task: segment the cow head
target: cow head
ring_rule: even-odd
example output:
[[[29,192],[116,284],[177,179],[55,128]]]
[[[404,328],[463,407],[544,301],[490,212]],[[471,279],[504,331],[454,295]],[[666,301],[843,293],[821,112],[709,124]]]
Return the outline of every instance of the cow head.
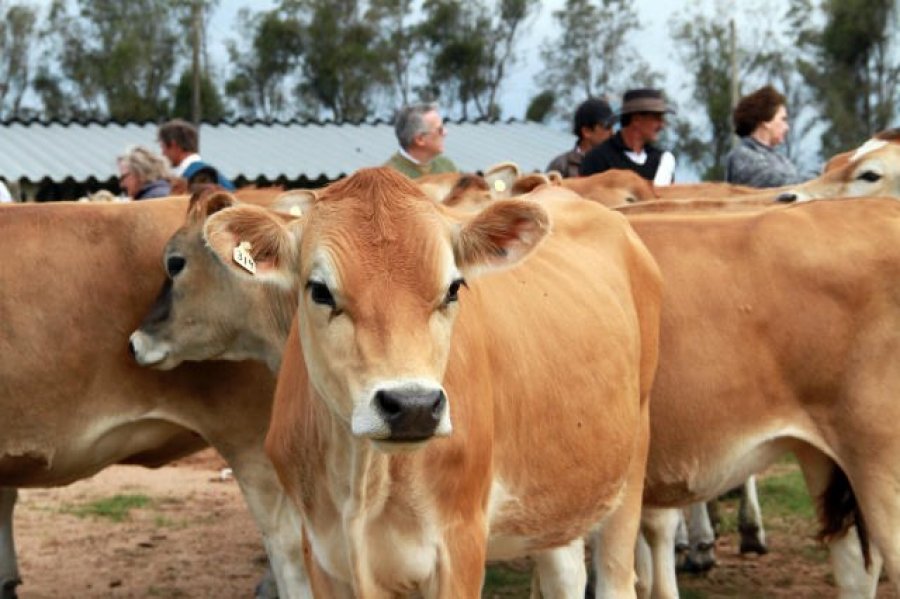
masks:
[[[236,243],[246,242],[242,249],[255,263],[256,272],[252,274],[244,268],[234,268],[234,255],[225,258],[214,252],[203,234],[204,224],[210,216],[226,208],[234,207],[239,214],[267,210],[253,205],[237,206],[234,198],[228,193],[207,189],[194,194],[189,207],[186,222],[167,243],[162,260],[167,279],[151,310],[129,340],[132,352],[139,364],[165,369],[172,368],[187,360],[229,359],[236,360],[255,359],[265,361],[274,371],[280,363],[281,348],[293,315],[294,306],[292,288],[266,284],[269,255],[273,251],[263,243],[257,245],[235,233]],[[289,198],[279,199],[286,212],[296,205]],[[272,218],[290,221],[294,216],[273,214]]]
[[[384,168],[363,170],[329,187],[300,219],[288,225],[264,213],[257,213],[252,223],[233,207],[216,214],[206,222],[206,237],[217,252],[228,257],[239,237],[233,235],[236,221],[241,221],[246,238],[263,240],[273,249],[271,283],[298,287],[297,320],[304,360],[315,395],[358,437],[376,440],[384,447],[423,441],[451,433],[449,400],[442,384],[450,348],[452,326],[461,304],[476,300],[466,283],[484,271],[511,266],[527,256],[549,229],[547,213],[536,203],[514,200],[496,201],[475,215],[449,210],[427,199],[420,189],[400,175]],[[285,363],[282,368],[302,367]]]
[[[900,197],[900,128],[880,133],[855,150],[841,155],[829,161],[829,166],[821,176],[791,188],[779,196],[780,201],[804,201],[818,198],[837,197],[888,196]]]

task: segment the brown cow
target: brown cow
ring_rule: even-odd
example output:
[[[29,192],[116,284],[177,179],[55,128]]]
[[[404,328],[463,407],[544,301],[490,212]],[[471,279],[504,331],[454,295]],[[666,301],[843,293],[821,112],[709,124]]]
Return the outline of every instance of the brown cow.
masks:
[[[663,363],[667,383],[657,385],[651,417],[654,438],[648,472],[655,488],[671,476],[669,495],[646,491],[650,505],[681,505],[713,495],[749,470],[764,466],[769,461],[755,461],[759,451],[780,451],[779,445],[799,448],[806,472],[817,477],[811,492],[819,499],[833,469],[818,450],[803,444],[814,436],[834,434],[838,448],[825,446],[843,468],[847,458],[843,453],[854,441],[826,428],[829,412],[811,415],[803,390],[809,387],[838,398],[830,404],[836,410],[865,410],[868,403],[857,404],[853,385],[866,385],[866,368],[881,369],[880,363],[868,358],[852,369],[847,365],[830,366],[829,352],[842,352],[838,346],[852,325],[868,331],[896,311],[876,281],[892,277],[876,268],[862,268],[890,248],[900,225],[880,222],[897,216],[900,207],[884,200],[841,201],[826,209],[821,202],[753,214],[727,215],[652,215],[629,217],[664,269],[666,305],[663,310]],[[855,538],[832,535],[835,576],[842,593],[869,596],[868,579],[853,558]],[[185,278],[175,282],[180,300],[172,309],[172,331],[180,330],[179,319],[204,319],[208,295],[219,296],[226,285],[192,289]],[[659,552],[657,581],[671,593],[674,588],[669,531],[651,528],[652,518],[648,520],[648,534]],[[724,448],[730,443],[747,442],[772,426],[779,426],[783,411],[792,418],[781,442],[762,441],[742,456]],[[238,337],[245,324],[243,310],[211,323],[223,340],[209,343],[219,353],[223,344]],[[776,401],[783,406],[774,412],[751,415],[746,409]],[[872,474],[858,465],[848,475],[855,486]],[[278,298],[286,305],[297,296],[292,287],[281,285]],[[279,353],[287,329],[283,326],[269,351]],[[857,353],[879,338],[868,340],[860,333],[856,333]],[[256,279],[233,267],[229,272],[249,283]],[[847,434],[865,436],[856,429],[865,424],[848,422]],[[878,309],[853,314],[867,300]],[[900,264],[889,254],[882,255],[886,264]],[[799,377],[806,364],[818,369]],[[713,438],[695,433],[700,431],[718,431]],[[186,338],[170,342],[171,347],[191,341]],[[829,316],[827,321],[816,321],[814,314]],[[794,309],[795,301],[805,306],[801,312]],[[542,190],[539,196],[560,191]]]
[[[2,270],[0,308],[0,409],[11,424],[0,443],[0,483],[7,488],[62,485],[91,475],[110,464],[127,463],[156,466],[211,444],[230,463],[261,532],[283,597],[302,596],[306,581],[298,539],[299,521],[282,497],[279,482],[263,451],[263,440],[268,423],[274,377],[260,365],[216,362],[188,364],[166,373],[137,367],[128,351],[128,336],[146,312],[165,276],[158,264],[164,244],[184,219],[187,199],[105,204],[55,203],[51,205],[16,205],[0,207],[0,243],[9,257]]]
[[[895,369],[893,353],[900,341],[895,330],[900,318],[900,298],[893,283],[900,278],[900,205],[894,199],[862,199],[815,202],[750,213],[675,215],[647,214],[628,218],[659,264],[664,277],[659,369],[653,391],[651,446],[644,497],[646,506],[673,507],[713,497],[792,450],[796,454],[823,518],[823,533],[830,546],[836,582],[843,596],[874,596],[879,555],[883,555],[890,579],[900,588],[900,509],[895,496],[900,482],[900,443],[893,424],[900,415],[894,396],[900,391],[900,369]],[[656,548],[658,596],[676,596],[670,532],[666,527],[648,526],[648,538]],[[872,537],[874,569],[865,573],[856,536],[842,534],[854,522]]]
[[[880,133],[855,150],[832,159],[823,174],[807,182],[785,189],[785,195],[794,201],[804,201],[823,197],[900,196],[900,129],[894,129]]]
[[[583,563],[578,556],[563,573],[558,559],[580,549],[580,537],[606,514],[601,534],[608,555],[601,578],[610,597],[633,594],[632,551],[640,499],[642,427],[654,357],[655,268],[618,216],[577,198],[549,203],[555,230],[520,267],[461,285],[461,276],[517,262],[537,244],[546,226],[545,210],[533,202],[500,201],[475,216],[449,216],[398,175],[379,169],[361,172],[331,187],[293,228],[258,209],[239,207],[221,211],[207,221],[206,238],[231,266],[231,251],[243,240],[260,249],[256,265],[270,283],[284,288],[299,275],[303,292],[293,335],[287,342],[268,449],[296,500],[302,505],[318,581],[330,588],[322,596],[420,591],[427,596],[476,597],[480,592],[485,557],[506,558],[533,553],[542,572],[557,574],[543,579],[547,596],[582,596]],[[588,469],[573,467],[594,453],[598,439],[604,439],[604,454]],[[351,454],[369,483],[362,488],[345,461]],[[565,352],[546,351],[553,338],[566,345]],[[554,331],[551,336],[532,331],[536,325]],[[345,506],[339,516],[330,496]],[[553,432],[536,425],[553,420]],[[509,287],[522,290],[510,302]],[[459,310],[450,345],[450,325]],[[307,363],[313,387],[306,387]]]

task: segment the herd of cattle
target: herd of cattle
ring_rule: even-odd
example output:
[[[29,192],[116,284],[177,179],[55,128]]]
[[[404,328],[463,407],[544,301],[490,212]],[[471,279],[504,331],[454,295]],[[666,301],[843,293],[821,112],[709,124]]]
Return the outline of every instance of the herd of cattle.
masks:
[[[873,597],[881,568],[900,589],[900,403],[900,361],[900,257],[900,131],[890,131],[831,161],[822,176],[797,186],[766,191],[707,183],[656,188],[624,171],[566,180],[501,166],[480,176],[449,174],[412,181],[387,169],[364,169],[317,192],[199,191],[194,196],[109,205],[70,203],[0,206],[0,244],[4,249],[0,303],[0,412],[9,425],[0,447],[0,576],[4,598],[14,597],[19,576],[11,527],[17,487],[65,485],[115,463],[157,467],[210,445],[229,463],[265,542],[274,588],[259,589],[282,597],[421,597],[449,599],[480,596],[486,561],[533,558],[535,596],[583,598],[587,581],[585,542],[589,542],[596,597],[678,597],[673,547],[682,509],[716,497],[792,451],[814,497],[840,597]]]

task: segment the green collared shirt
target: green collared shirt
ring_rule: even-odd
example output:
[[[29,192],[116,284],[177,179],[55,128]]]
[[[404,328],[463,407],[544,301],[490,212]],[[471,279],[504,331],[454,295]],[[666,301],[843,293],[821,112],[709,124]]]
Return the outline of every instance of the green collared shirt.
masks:
[[[456,165],[448,158],[442,155],[436,157],[427,163],[421,164],[413,161],[404,156],[399,152],[397,152],[384,164],[395,169],[409,177],[414,179],[424,175],[451,172],[458,172]]]

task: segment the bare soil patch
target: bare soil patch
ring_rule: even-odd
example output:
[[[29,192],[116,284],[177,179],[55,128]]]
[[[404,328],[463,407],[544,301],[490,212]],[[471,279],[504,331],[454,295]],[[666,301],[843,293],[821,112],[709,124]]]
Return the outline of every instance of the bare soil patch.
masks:
[[[211,449],[154,471],[136,467],[112,467],[91,478],[60,489],[22,489],[14,520],[23,584],[19,589],[20,599],[95,598],[250,598],[265,569],[265,560],[260,537],[245,507],[236,482],[219,476],[226,463]],[[736,533],[728,532],[717,541],[718,567],[705,575],[682,575],[679,582],[683,599],[734,597],[753,599],[821,599],[837,596],[825,550],[815,541],[815,522],[789,514],[774,515],[763,506],[771,554],[760,557],[740,557]],[[489,570],[485,598],[528,597],[530,574],[519,567],[492,566]],[[878,598],[899,599],[886,582],[881,582]],[[737,500],[723,502],[724,519],[733,519]],[[774,469],[764,476],[780,476],[791,465]]]

